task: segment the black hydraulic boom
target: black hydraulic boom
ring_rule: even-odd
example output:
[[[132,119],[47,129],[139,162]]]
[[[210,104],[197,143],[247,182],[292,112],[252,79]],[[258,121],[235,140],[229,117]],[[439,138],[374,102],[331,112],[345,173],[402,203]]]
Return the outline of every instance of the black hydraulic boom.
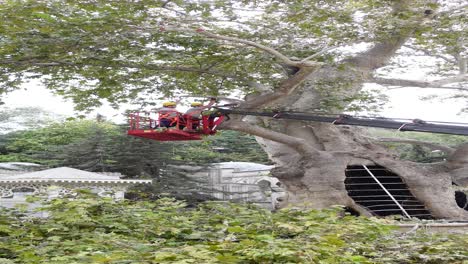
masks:
[[[461,135],[468,135],[468,124],[459,124],[440,122],[428,122],[418,119],[401,121],[387,118],[355,117],[348,115],[340,115],[336,116],[324,115],[316,115],[308,113],[282,112],[268,112],[248,111],[240,109],[228,109],[218,108],[220,114],[228,116],[231,114],[270,117],[278,119],[289,119],[331,123],[337,125],[349,125],[382,128],[395,129],[399,131],[410,131],[435,133]]]

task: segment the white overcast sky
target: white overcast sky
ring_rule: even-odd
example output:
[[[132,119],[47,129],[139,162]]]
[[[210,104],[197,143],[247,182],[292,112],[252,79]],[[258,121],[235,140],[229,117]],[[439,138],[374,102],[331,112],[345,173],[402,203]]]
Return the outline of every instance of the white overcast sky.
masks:
[[[73,104],[70,100],[66,100],[59,96],[54,95],[48,90],[43,87],[30,84],[29,88],[12,92],[8,94],[4,97],[5,106],[10,108],[28,106],[37,106],[43,108],[44,110],[60,114],[69,117],[75,115]],[[126,109],[115,110],[108,106],[104,106],[90,113],[88,117],[94,117],[98,113],[105,116],[109,119],[116,121],[120,121],[124,120],[122,114]]]
[[[457,100],[449,100],[441,102],[437,99],[429,101],[421,101],[419,97],[431,95],[436,93],[444,95],[450,94],[449,90],[442,92],[435,89],[405,88],[389,90],[386,94],[389,96],[390,101],[385,109],[378,115],[391,118],[405,118],[412,119],[417,118],[429,121],[434,121],[457,122],[468,123],[468,114],[460,114],[460,109],[466,106],[466,101],[461,99]],[[17,90],[3,97],[7,107],[34,106],[39,106],[46,110],[68,116],[73,116],[74,112],[72,103],[58,96],[54,96],[51,92],[40,86],[31,87],[27,90]],[[98,109],[89,115],[92,117],[99,113],[114,121],[121,122],[124,120],[123,114],[124,108],[118,110],[112,109],[109,105]]]
[[[389,97],[389,102],[386,107],[377,115],[390,118],[420,119],[428,121],[435,121],[468,123],[468,114],[460,114],[461,109],[468,106],[468,102],[464,99],[442,101],[435,99],[428,101],[422,101],[421,97],[437,94],[441,97],[446,97],[454,92],[450,90],[446,90],[422,88],[402,88],[386,90],[385,94]],[[50,91],[46,89],[36,80],[22,85],[28,90],[17,90],[5,96],[4,99],[7,107],[34,106],[39,106],[46,110],[68,116],[74,116],[73,103],[58,96],[54,96]],[[392,78],[413,80],[430,81],[438,78],[431,74],[439,59],[430,57],[413,56],[406,54],[400,54],[400,56],[395,56],[394,60],[402,66],[396,70],[385,71],[385,68],[381,69],[376,73],[380,73],[387,78]],[[126,119],[123,114],[127,110],[123,107],[118,110],[113,109],[109,106],[104,106],[91,113],[88,117],[94,117],[98,113],[115,122],[123,123]],[[345,54],[358,52],[367,49],[370,45],[361,43],[353,45],[352,49],[344,47],[340,50]],[[375,89],[374,85],[366,84],[365,88]],[[398,52],[406,52],[407,48],[403,48]],[[133,110],[139,108],[138,106],[132,106]],[[183,111],[184,107],[177,107]]]

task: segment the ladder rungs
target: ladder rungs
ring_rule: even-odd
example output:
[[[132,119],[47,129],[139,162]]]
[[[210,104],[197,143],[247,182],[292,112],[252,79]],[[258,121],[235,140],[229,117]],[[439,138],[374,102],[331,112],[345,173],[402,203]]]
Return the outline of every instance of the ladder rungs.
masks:
[[[369,209],[370,211],[375,212],[380,212],[393,211],[402,212],[401,209],[397,208],[393,209],[379,209],[375,210]]]
[[[348,192],[360,192],[365,191],[372,192],[370,191],[377,192],[375,191],[381,192],[385,190],[382,189],[358,189],[354,190],[348,190]],[[408,189],[389,189],[387,188],[388,191],[406,191],[410,192],[409,191]]]
[[[397,211],[402,212],[402,210],[398,208],[396,209],[386,209],[370,210],[375,212],[380,211]],[[425,209],[405,209],[405,211],[428,211]]]
[[[355,168],[357,169],[345,169],[345,171],[366,171],[365,169],[361,169]],[[385,168],[368,168],[371,169],[373,171],[378,170],[389,171]]]
[[[378,183],[374,182],[371,182],[367,183],[352,183],[346,184],[345,182],[345,186],[352,186],[369,185],[378,185]],[[394,182],[392,183],[381,183],[384,185],[396,185],[401,184],[399,185],[404,185],[404,183],[402,182]]]
[[[353,195],[349,195],[353,198],[358,197],[390,197],[387,195],[355,195],[357,196]],[[403,197],[414,198],[413,196],[409,195],[392,195],[395,197]]]
[[[391,199],[387,199],[383,200],[384,199],[376,200],[358,200],[354,199],[355,202],[381,202],[392,201]],[[407,202],[416,203],[420,203],[419,201],[415,200],[396,200],[400,203],[409,203]]]
[[[423,216],[428,216],[432,218],[432,215],[428,214],[415,214],[411,215],[412,217]]]
[[[400,210],[396,204],[394,203],[390,203],[386,204],[372,205],[366,205],[365,207],[369,208],[380,207],[395,207],[399,209],[397,210]]]
[[[357,176],[346,176],[347,180],[348,178],[353,179],[361,178],[370,179],[374,179],[370,176],[364,175],[361,175]],[[401,179],[400,177],[396,176],[376,176],[377,179],[391,178],[394,179]]]

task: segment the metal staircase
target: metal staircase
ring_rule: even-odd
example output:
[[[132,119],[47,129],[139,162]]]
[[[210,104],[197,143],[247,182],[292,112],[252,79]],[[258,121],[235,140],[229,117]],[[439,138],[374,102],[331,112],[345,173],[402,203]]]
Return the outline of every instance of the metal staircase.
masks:
[[[421,202],[416,199],[399,176],[383,167],[379,166],[367,166],[361,165],[359,166],[348,166],[345,172],[346,177],[345,184],[348,195],[358,204],[366,208],[373,214],[377,216],[401,215],[406,218],[433,219],[430,213]]]

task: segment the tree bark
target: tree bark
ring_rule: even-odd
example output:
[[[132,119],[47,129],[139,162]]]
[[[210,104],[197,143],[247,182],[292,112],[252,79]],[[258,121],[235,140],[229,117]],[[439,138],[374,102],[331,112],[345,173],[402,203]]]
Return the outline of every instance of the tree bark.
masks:
[[[316,150],[304,155],[305,151],[298,152],[294,146],[266,139],[260,139],[261,144],[278,167],[273,171],[273,176],[278,177],[287,189],[288,195],[281,206],[291,205],[318,208],[323,208],[335,205],[344,205],[362,213],[367,214],[366,210],[354,202],[347,192],[345,186],[345,171],[347,166],[358,165],[380,165],[397,174],[401,177],[415,197],[424,204],[434,217],[458,220],[468,220],[468,212],[457,206],[455,199],[455,191],[452,187],[452,181],[461,184],[466,183],[467,176],[468,152],[466,146],[454,151],[449,160],[442,164],[420,164],[398,160],[396,156],[387,149],[362,136],[362,129],[344,126],[335,126],[331,124],[271,119],[262,119],[262,125],[281,134],[300,139],[304,142],[304,148],[310,148]],[[339,79],[346,79],[350,84],[346,92],[350,93],[360,89],[363,71],[352,70],[343,72],[327,68],[323,68],[310,74],[302,89],[298,89],[294,95],[279,101],[283,105],[291,104],[297,110],[306,111],[319,107],[323,96],[316,93],[316,83],[332,83]],[[262,137],[262,133],[253,134]],[[339,94],[336,96],[346,96],[346,94]]]
[[[276,166],[272,173],[275,177],[279,178],[286,188],[288,195],[281,206],[291,205],[318,208],[323,208],[335,205],[343,205],[351,208],[363,214],[369,214],[366,210],[354,202],[347,192],[345,186],[345,171],[347,166],[358,165],[380,165],[397,174],[402,178],[413,195],[437,218],[460,220],[468,220],[468,212],[457,206],[455,198],[455,191],[452,187],[452,183],[462,184],[466,183],[468,168],[468,147],[465,146],[453,152],[447,162],[440,164],[420,164],[398,160],[397,156],[381,145],[376,144],[366,137],[362,137],[362,129],[345,126],[335,126],[331,124],[261,118],[257,121],[263,126],[263,130],[241,129],[235,126],[231,128],[253,134],[260,137],[259,141]],[[328,68],[326,76],[321,69],[310,74],[304,88],[296,90],[294,95],[275,102],[283,105],[290,104],[297,110],[306,111],[318,106],[322,97],[315,92],[313,85],[329,78],[351,77],[359,71],[349,71],[342,74],[337,71],[333,72]],[[359,81],[364,78],[353,78],[352,89],[358,90],[360,85]],[[277,141],[278,137],[286,137]],[[275,131],[274,137],[270,134]]]
[[[397,174],[402,178],[413,195],[424,204],[434,217],[459,220],[468,220],[468,212],[457,206],[455,199],[455,191],[452,187],[453,178],[467,170],[460,171],[460,165],[450,169],[447,164],[420,164],[398,160],[396,156],[383,147],[377,145],[360,136],[360,129],[344,127],[335,127],[329,124],[306,125],[295,121],[286,121],[290,134],[314,142],[316,146],[322,149],[319,155],[306,157],[295,154],[292,149],[270,141],[262,140],[263,145],[269,154],[271,159],[280,166],[273,171],[273,176],[278,177],[285,186],[288,192],[288,197],[282,206],[289,204],[296,206],[302,205],[306,207],[323,208],[335,205],[344,205],[362,213],[364,209],[358,205],[349,197],[344,184],[346,167],[354,165],[380,165]]]
[[[364,214],[370,214],[367,210],[354,202],[347,192],[345,186],[345,171],[348,165],[380,165],[399,175],[412,193],[436,218],[468,220],[468,212],[456,205],[455,192],[452,188],[452,182],[465,183],[468,161],[468,146],[454,151],[446,162],[441,164],[420,164],[398,160],[396,156],[383,146],[377,144],[362,136],[362,130],[355,127],[342,126],[338,127],[331,124],[261,118],[247,118],[251,121],[246,125],[246,118],[238,117],[222,124],[221,128],[233,129],[254,134],[277,167],[272,171],[273,176],[278,177],[286,188],[288,195],[281,206],[290,205],[317,208],[323,208],[335,205],[344,205]],[[386,65],[395,53],[408,39],[422,21],[431,18],[424,14],[424,10],[416,11],[410,9],[410,1],[400,0],[394,2],[393,10],[396,18],[399,12],[415,12],[411,21],[399,21],[398,28],[367,51],[333,65],[324,66],[295,64],[299,71],[283,82],[272,92],[249,97],[241,107],[250,108],[277,108],[305,112],[319,109],[329,112],[339,112],[349,103],[349,98],[356,95],[362,88],[362,84],[372,76],[374,70]],[[291,62],[283,57],[282,61]]]
[[[361,136],[362,129],[344,126],[337,127],[331,124],[261,118],[257,118],[250,125],[242,124],[242,118],[237,118],[233,121],[224,123],[221,128],[232,129],[254,134],[277,167],[272,172],[273,176],[278,177],[286,188],[288,195],[281,206],[289,205],[322,208],[334,205],[343,205],[354,209],[363,214],[370,214],[367,210],[354,202],[347,192],[345,186],[345,171],[348,165],[380,165],[397,174],[402,178],[413,195],[424,204],[434,217],[461,220],[468,220],[468,212],[456,205],[455,192],[452,188],[452,182],[463,183],[465,168],[468,164],[468,146],[454,151],[447,162],[440,164],[420,164],[398,160],[396,156],[387,149]],[[362,88],[362,84],[372,76],[374,70],[386,65],[395,53],[408,39],[420,23],[428,18],[422,10],[415,13],[415,18],[402,24],[389,35],[387,39],[375,44],[372,48],[351,58],[347,58],[333,66],[316,67],[309,65],[297,65],[298,71],[272,92],[249,98],[241,107],[252,108],[272,107],[305,112],[318,109],[330,112],[339,112],[349,103],[349,98],[356,95]],[[408,11],[410,1],[394,1],[394,13]]]

